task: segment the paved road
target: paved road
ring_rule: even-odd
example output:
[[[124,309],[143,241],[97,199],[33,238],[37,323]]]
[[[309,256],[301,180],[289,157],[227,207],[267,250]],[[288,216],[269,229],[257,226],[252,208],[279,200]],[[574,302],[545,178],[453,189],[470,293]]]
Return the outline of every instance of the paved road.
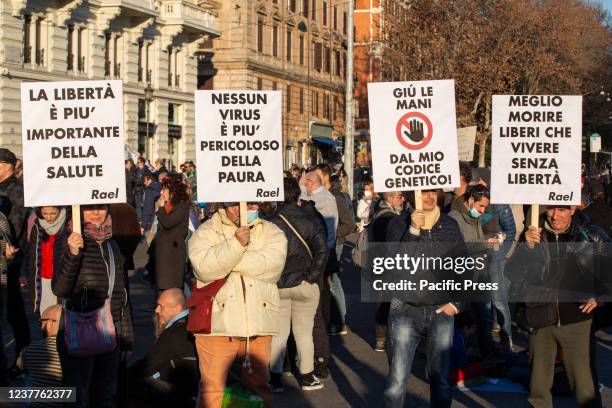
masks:
[[[347,336],[331,337],[332,360],[330,364],[331,378],[325,381],[325,388],[319,391],[303,392],[298,387],[297,380],[293,377],[283,377],[286,392],[274,396],[274,406],[295,408],[318,407],[382,407],[382,397],[388,366],[385,353],[374,352],[371,346],[374,340],[374,304],[360,302],[360,282],[358,272],[345,262],[341,277],[347,298],[348,309],[347,322],[351,330]],[[142,268],[146,262],[146,249],[141,244],[135,258],[137,270],[130,272],[130,287],[137,347],[130,361],[135,361],[143,356],[153,340],[153,311],[155,303],[154,293],[146,281],[142,279]],[[502,393],[476,393],[454,391],[453,407],[506,407],[513,408],[525,406],[525,395]],[[598,367],[603,387],[604,406],[612,406],[612,356],[612,332],[608,333],[598,332]],[[416,357],[412,376],[409,380],[409,395],[407,399],[407,407],[429,407],[429,387],[422,379],[424,375],[424,359]],[[3,323],[4,337],[10,361],[12,361],[10,331]],[[575,406],[571,398],[555,398],[555,407],[571,407]],[[39,337],[38,330],[33,323],[33,337]],[[524,345],[526,340],[519,338],[517,342]]]

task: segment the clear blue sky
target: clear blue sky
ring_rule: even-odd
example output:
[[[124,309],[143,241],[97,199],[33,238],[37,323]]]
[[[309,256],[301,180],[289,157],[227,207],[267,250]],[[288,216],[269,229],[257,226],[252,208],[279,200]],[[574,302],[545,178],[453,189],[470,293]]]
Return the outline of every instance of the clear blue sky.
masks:
[[[610,14],[612,14],[612,0],[603,0],[603,4]]]

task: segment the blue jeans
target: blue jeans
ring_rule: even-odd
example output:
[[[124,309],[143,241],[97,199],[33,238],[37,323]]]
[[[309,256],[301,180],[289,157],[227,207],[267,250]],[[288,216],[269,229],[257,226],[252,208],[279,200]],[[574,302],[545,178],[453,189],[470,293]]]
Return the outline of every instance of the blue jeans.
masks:
[[[345,295],[341,283],[341,281],[337,273],[333,273],[331,277],[330,290],[332,298],[337,308],[337,314],[332,312],[331,324],[339,327],[345,324],[345,318],[347,310],[346,305]],[[340,321],[334,321],[338,319]]]
[[[436,314],[437,306],[428,306],[416,307],[400,301],[393,299],[390,306],[388,329],[388,340],[387,345],[391,359],[388,378],[384,394],[385,406],[391,408],[403,408],[405,397],[408,377],[410,373],[415,352],[420,341],[425,337],[427,342],[426,346],[427,368],[430,384],[430,403],[432,407],[450,407],[452,399],[449,381],[449,373],[451,361],[451,352],[454,324],[454,318],[443,313]]]

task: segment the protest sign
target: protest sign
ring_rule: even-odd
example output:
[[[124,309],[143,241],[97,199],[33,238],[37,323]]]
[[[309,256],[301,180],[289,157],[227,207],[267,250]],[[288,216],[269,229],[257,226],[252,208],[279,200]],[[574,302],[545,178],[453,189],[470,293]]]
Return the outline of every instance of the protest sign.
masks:
[[[121,81],[68,81],[64,82],[22,82],[21,88],[22,136],[24,179],[24,198],[26,207],[57,205],[111,203],[125,202],[126,189],[123,155],[124,149],[123,94]]]
[[[198,166],[198,201],[221,202],[251,201],[255,202],[284,200],[281,122],[281,112],[282,100],[280,91],[196,91],[195,96],[196,122],[196,158]]]
[[[576,96],[493,95],[492,121],[493,129],[492,135],[491,182],[491,202],[513,204],[552,204],[565,205],[580,204],[581,149],[582,97]]]
[[[458,155],[460,161],[464,161],[469,162],[473,161],[476,134],[477,126],[471,126],[457,129],[457,133]]]
[[[368,92],[373,174],[375,190],[380,192],[429,189],[459,186],[459,174],[455,112],[454,80],[436,80],[429,81],[368,83]]]

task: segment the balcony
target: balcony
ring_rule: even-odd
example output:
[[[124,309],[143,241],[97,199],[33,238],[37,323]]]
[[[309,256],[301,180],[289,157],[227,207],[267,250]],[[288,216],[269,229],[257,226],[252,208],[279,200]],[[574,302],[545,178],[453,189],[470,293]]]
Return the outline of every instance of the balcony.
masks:
[[[160,18],[165,26],[183,26],[182,33],[201,34],[208,34],[217,38],[220,34],[216,18],[217,16],[216,12],[201,7],[191,3],[186,0],[162,0],[160,14]]]
[[[154,17],[158,15],[155,5],[155,0],[89,0],[89,2],[92,6],[97,7],[109,8],[116,7],[121,8],[121,16],[141,16],[145,15],[150,17]]]

